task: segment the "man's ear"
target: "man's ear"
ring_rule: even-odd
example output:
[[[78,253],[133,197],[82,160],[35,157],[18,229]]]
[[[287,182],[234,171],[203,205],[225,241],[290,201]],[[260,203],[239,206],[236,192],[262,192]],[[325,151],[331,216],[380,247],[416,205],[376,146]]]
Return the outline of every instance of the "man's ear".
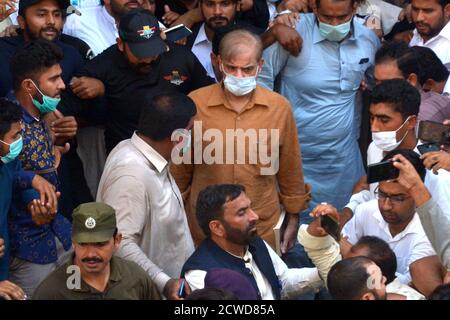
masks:
[[[450,4],[447,4],[444,8],[444,15],[447,20],[450,19]]]
[[[124,52],[125,50],[124,45],[125,47],[125,44],[121,38],[119,36],[116,40],[118,49],[120,50],[118,51]]]
[[[376,300],[374,295],[372,295],[374,294],[370,292],[366,292],[360,299],[361,300]]]
[[[35,86],[32,82],[31,79],[26,79],[22,81],[21,86],[22,89],[29,94],[33,96],[34,92],[37,90]]]
[[[408,130],[412,130],[415,129],[415,128],[417,124],[417,116],[413,115],[411,116],[410,117],[408,123]]]
[[[18,15],[17,20],[18,23],[21,30],[25,30],[26,24],[24,17],[20,15]]]
[[[220,238],[224,238],[225,236],[225,230],[222,223],[218,220],[211,220],[209,224],[210,232],[216,236]]]
[[[121,233],[117,233],[116,237],[114,239],[114,246],[116,250],[118,249],[122,240],[122,235]]]
[[[422,90],[426,92],[431,91],[432,91],[435,85],[435,81],[432,79],[428,79],[428,81],[427,79],[422,87]]]
[[[418,79],[418,78],[417,74],[413,73],[411,73],[406,80],[412,85],[412,86],[417,87],[419,86]]]

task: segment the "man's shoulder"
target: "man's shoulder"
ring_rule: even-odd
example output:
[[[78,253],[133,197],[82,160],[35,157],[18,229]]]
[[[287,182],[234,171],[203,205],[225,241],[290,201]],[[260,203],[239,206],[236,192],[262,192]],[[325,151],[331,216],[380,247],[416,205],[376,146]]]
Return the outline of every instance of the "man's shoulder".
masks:
[[[378,199],[373,199],[368,201],[367,201],[358,205],[355,211],[354,217],[361,220],[362,221],[366,224],[372,223],[377,215],[380,214],[378,203]]]
[[[114,267],[118,269],[121,275],[125,280],[130,279],[134,279],[140,281],[146,281],[150,279],[150,277],[147,272],[143,269],[136,263],[133,261],[127,260],[122,258],[118,256],[113,256],[112,260],[111,261],[114,265]]]
[[[274,91],[270,90],[265,87],[258,85],[257,84],[257,88],[256,92],[259,96],[258,98],[266,101],[267,106],[275,108],[278,110],[291,110],[291,106],[289,101],[287,98],[280,94]]]
[[[68,290],[67,284],[70,276],[74,275],[75,269],[70,268],[71,266],[68,262],[67,264],[62,265],[50,273],[39,285],[35,291],[33,295],[33,299],[38,300],[51,300],[56,298],[63,291],[67,289]]]
[[[208,86],[197,89],[189,93],[189,97],[197,104],[197,108],[199,107],[198,103],[202,104],[206,103],[212,96],[218,94],[218,93],[221,89],[221,84],[217,83],[215,83]]]
[[[356,32],[358,35],[356,39],[358,41],[367,41],[377,48],[379,46],[380,42],[380,41],[376,34],[372,30],[361,24],[354,21],[353,25],[356,30]]]

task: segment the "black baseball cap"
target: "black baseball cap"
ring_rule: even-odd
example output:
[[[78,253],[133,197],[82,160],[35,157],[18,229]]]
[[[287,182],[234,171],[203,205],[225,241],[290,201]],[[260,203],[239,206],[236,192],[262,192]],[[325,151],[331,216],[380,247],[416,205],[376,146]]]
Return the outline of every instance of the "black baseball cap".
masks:
[[[157,18],[148,11],[144,9],[138,9],[130,11],[123,16],[121,18],[119,25],[119,36],[123,41],[127,43],[130,49],[135,56],[141,59],[144,59],[158,55],[167,51],[168,47],[167,45],[160,36],[160,30]]]
[[[19,8],[18,13],[20,16],[24,16],[24,12],[26,8],[34,5],[42,1],[43,0],[20,0],[19,3]],[[65,13],[67,9],[70,5],[70,0],[54,0],[56,1],[63,12],[65,15]]]

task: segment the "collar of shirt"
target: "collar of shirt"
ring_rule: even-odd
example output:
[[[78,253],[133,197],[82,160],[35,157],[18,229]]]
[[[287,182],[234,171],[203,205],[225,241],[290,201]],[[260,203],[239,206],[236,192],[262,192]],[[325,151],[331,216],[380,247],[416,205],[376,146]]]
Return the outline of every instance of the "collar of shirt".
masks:
[[[104,18],[106,22],[112,25],[113,29],[114,29],[117,36],[118,36],[118,31],[117,26],[115,20],[107,11],[105,6],[103,6],[101,11]]]
[[[208,107],[224,105],[227,109],[233,110],[228,101],[224,93],[223,83],[219,83],[211,87],[212,92],[209,99],[207,103]],[[254,91],[250,101],[246,107],[241,111],[241,113],[248,109],[251,109],[253,106],[258,105],[269,107],[269,100],[263,89],[258,85]]]
[[[167,167],[168,163],[166,159],[165,159],[155,150],[142,139],[138,136],[136,132],[135,131],[131,139],[131,143],[149,160],[158,171],[160,173]]]
[[[351,26],[350,37],[346,38],[341,42],[343,42],[347,40],[357,40],[360,35],[360,29],[358,28],[362,27],[361,25],[352,21]],[[321,34],[319,28],[318,22],[318,18],[316,17],[313,30],[313,44],[326,40]]]
[[[441,30],[439,34],[425,42],[421,35],[418,33],[417,29],[414,29],[413,33],[413,37],[410,43],[410,44],[422,46],[427,45],[434,41],[439,39],[440,38],[444,38],[448,40],[450,40],[450,22],[448,22],[445,27]]]
[[[206,35],[205,28],[205,24],[203,23],[200,28],[198,32],[197,36],[194,42],[193,46],[195,46],[204,42],[212,42],[210,41],[209,41]]]
[[[7,94],[6,98],[12,102],[20,106],[22,106],[21,107],[23,111],[22,119],[25,123],[29,124],[33,122],[38,122],[41,120],[33,116],[20,104],[15,95],[13,91],[11,91]]]
[[[392,237],[392,235],[389,229],[389,225],[383,218],[379,209],[373,213],[373,216],[378,222],[379,227],[386,232],[392,241],[399,241],[409,234],[419,233],[417,229],[420,227],[420,221],[418,216],[416,212],[413,218],[403,231],[399,233],[394,237]]]
[[[115,262],[115,257],[113,256],[110,261],[110,277],[109,275],[108,283],[103,293],[106,293],[113,285],[115,283],[119,282],[122,278],[121,273]],[[99,291],[91,286],[87,283],[81,278],[80,287],[81,288],[76,288],[72,289],[73,291],[80,292],[86,292],[99,293]],[[74,261],[75,257],[74,255],[66,264],[65,266],[65,270],[68,270],[69,266],[74,266],[76,265]]]

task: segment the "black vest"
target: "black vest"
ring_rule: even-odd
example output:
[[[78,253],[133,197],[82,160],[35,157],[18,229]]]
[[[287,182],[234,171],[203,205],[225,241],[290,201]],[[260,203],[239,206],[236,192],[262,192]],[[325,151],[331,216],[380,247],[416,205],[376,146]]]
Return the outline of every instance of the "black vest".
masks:
[[[258,298],[261,299],[261,295],[254,277],[251,271],[245,267],[245,263],[243,259],[234,256],[228,253],[218,246],[214,241],[209,238],[206,238],[195,251],[191,257],[187,260],[182,269],[181,276],[184,277],[185,272],[192,270],[202,270],[207,271],[214,268],[224,268],[236,271],[245,276],[252,284],[258,294]],[[258,237],[249,246],[249,250],[259,269],[270,284],[276,299],[281,299],[281,282],[278,278],[275,272],[272,261],[267,248],[263,240]]]

